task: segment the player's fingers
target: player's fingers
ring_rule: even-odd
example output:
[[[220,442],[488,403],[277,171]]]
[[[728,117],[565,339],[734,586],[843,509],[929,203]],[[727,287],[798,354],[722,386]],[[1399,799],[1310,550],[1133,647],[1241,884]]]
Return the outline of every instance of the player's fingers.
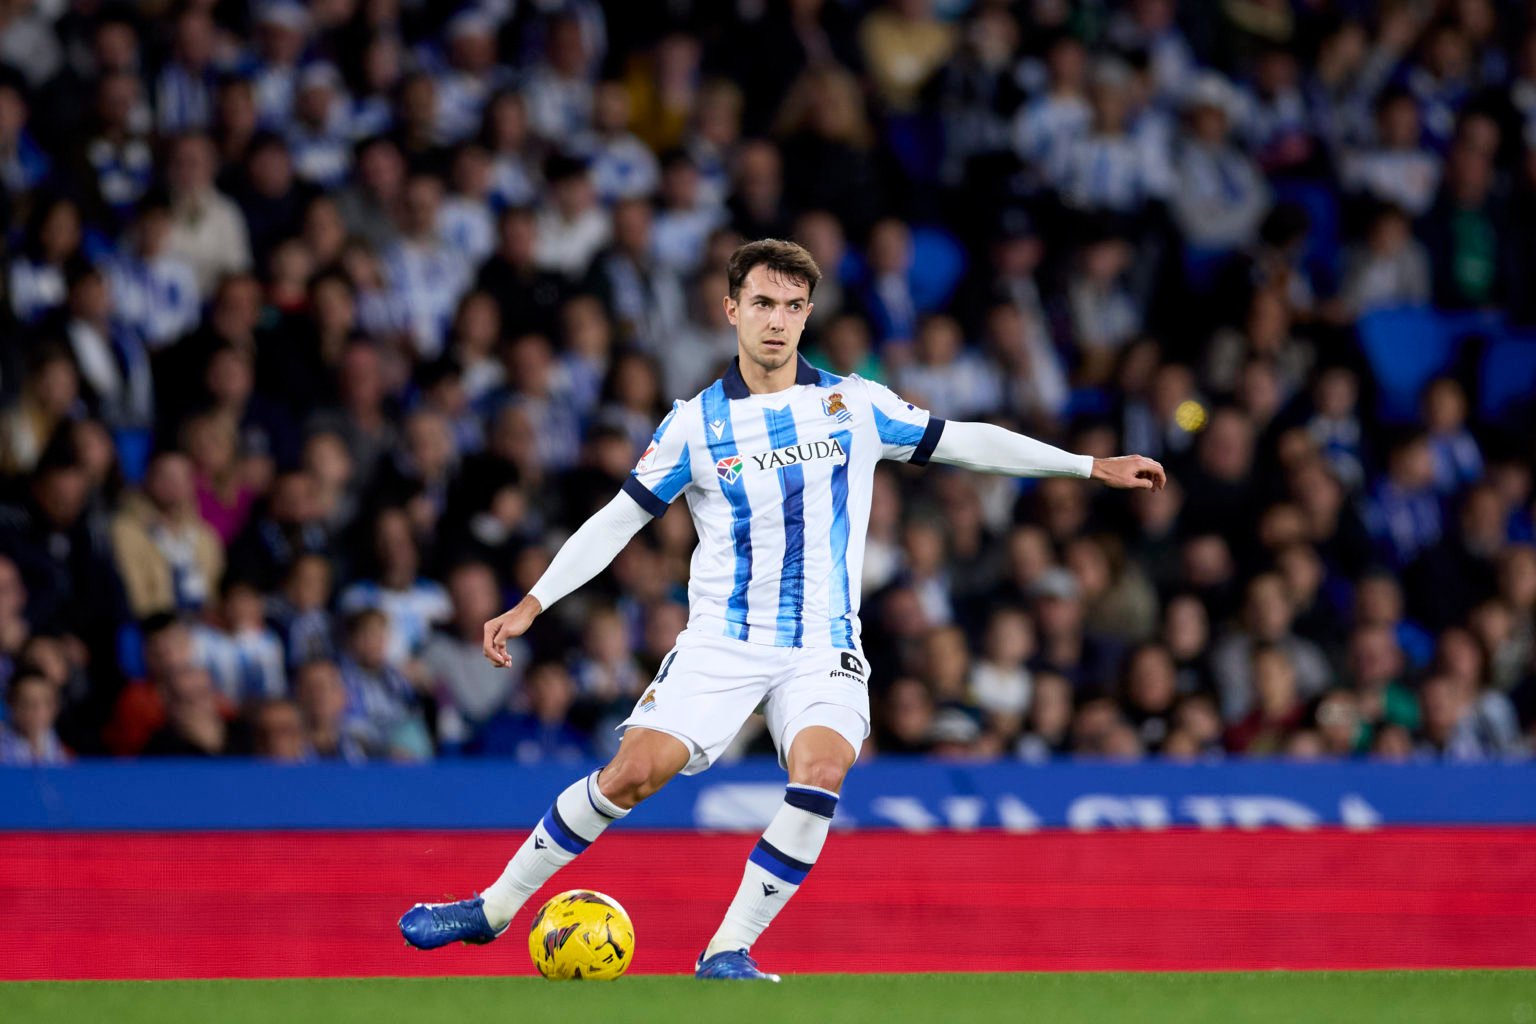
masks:
[[[1166,485],[1166,472],[1159,462],[1149,459],[1145,459],[1146,467],[1146,471],[1152,481],[1154,490],[1160,490]]]
[[[497,642],[499,631],[499,623],[495,620],[490,620],[484,627],[483,653],[492,664],[501,667],[504,656],[497,650]]]

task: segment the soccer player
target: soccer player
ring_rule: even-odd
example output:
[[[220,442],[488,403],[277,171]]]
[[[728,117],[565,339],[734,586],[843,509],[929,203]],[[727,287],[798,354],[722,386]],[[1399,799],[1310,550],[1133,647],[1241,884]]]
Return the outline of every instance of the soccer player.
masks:
[[[760,704],[789,780],[783,803],[748,859],[740,888],[695,968],[697,978],[779,980],[758,969],[748,950],[807,878],[826,840],[842,783],[870,729],[867,662],[860,644],[859,585],[874,473],[878,460],[944,464],[1019,476],[1076,476],[1123,488],[1162,488],[1163,467],[1141,455],[1104,459],[1075,455],[990,424],[943,421],[872,381],[818,371],[797,353],[821,271],[798,244],[770,239],[744,244],[730,257],[724,311],[738,333],[738,357],[723,377],[689,400],[676,402],[616,498],[576,530],[526,597],[484,627],[484,654],[498,667],[511,664],[505,644],[527,630],[537,615],[599,573],[647,522],[685,495],[699,538],[691,562],[688,624],[627,720],[613,761],[562,792],[496,881],[475,899],[413,906],[399,922],[406,941],[425,950],[453,942],[484,943],[499,937],[522,906],[551,876],[678,773],[695,774],[709,767]]]

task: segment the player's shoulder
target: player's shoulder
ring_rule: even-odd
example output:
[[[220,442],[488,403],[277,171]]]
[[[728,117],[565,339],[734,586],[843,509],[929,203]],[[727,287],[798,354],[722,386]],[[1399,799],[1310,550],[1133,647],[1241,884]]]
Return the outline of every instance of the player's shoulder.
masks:
[[[713,384],[702,389],[690,397],[674,399],[671,408],[668,413],[668,418],[686,418],[690,417],[696,419],[706,400],[707,395]]]
[[[810,383],[811,387],[817,388],[850,390],[857,391],[867,386],[869,382],[855,373],[840,375],[813,365],[811,369],[815,371],[817,378],[813,383],[802,377],[800,383]]]
[[[848,391],[860,394],[872,402],[891,399],[895,397],[893,392],[885,385],[875,380],[861,376],[857,373],[851,373],[844,377],[838,378],[843,388]]]
[[[696,433],[695,428],[704,422],[703,412],[710,404],[711,391],[719,388],[719,380],[708,385],[689,397],[674,399],[663,422],[669,425],[675,424],[691,435]]]

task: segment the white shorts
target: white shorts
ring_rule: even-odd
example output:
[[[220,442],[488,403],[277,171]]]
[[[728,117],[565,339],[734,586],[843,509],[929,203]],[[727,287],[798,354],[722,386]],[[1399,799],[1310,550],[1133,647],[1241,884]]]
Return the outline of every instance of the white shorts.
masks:
[[[751,714],[762,706],[783,767],[795,736],[808,725],[829,727],[850,742],[856,757],[869,731],[868,667],[862,651],[831,648],[780,648],[684,630],[629,716],[617,729],[645,728],[673,735],[688,746],[693,756],[681,774],[694,775],[708,768],[732,741]]]

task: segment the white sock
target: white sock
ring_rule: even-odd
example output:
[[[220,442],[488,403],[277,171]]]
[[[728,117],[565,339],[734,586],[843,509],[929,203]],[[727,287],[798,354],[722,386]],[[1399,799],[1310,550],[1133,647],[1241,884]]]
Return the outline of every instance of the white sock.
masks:
[[[824,845],[838,801],[838,794],[816,787],[792,784],[787,787],[784,805],[779,809],[748,859],[741,884],[720,927],[706,949],[705,959],[725,950],[749,949],[799,888]]]
[[[629,811],[614,804],[602,794],[597,785],[598,771],[574,783],[562,792],[496,881],[482,893],[487,920],[493,928],[500,929],[510,922],[522,905],[551,877],[585,850],[612,822],[625,816]]]

